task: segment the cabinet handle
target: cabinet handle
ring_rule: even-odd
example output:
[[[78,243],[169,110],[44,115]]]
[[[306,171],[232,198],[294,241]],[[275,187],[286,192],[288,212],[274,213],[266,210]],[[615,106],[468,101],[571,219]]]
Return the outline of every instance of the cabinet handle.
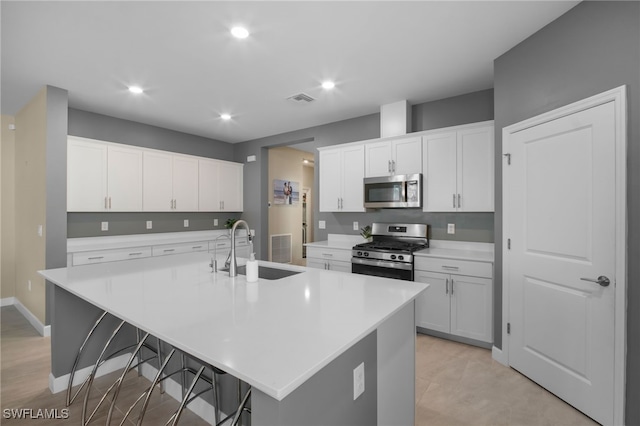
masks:
[[[331,253],[322,253],[322,256],[325,257],[333,257],[333,254]]]
[[[455,208],[456,208],[456,194],[453,194],[453,203],[452,207]]]
[[[340,198],[340,208],[342,211],[343,207],[343,200],[344,199]]]
[[[224,211],[225,208],[224,199],[222,202],[222,208]]]
[[[102,259],[105,257],[103,256],[98,256],[96,257],[89,257],[88,260],[97,260]]]
[[[391,162],[392,161],[388,160],[388,172],[391,173]]]
[[[107,209],[108,209],[107,198],[105,195],[104,202],[104,208]]]
[[[455,294],[454,293],[454,280],[455,279],[451,278],[451,295]]]
[[[337,208],[339,211],[340,207],[340,199],[338,196],[337,201]]]
[[[109,206],[109,209],[113,208],[112,207],[111,201],[111,197],[109,197],[109,204],[108,202]]]
[[[165,249],[162,251],[167,252],[172,252],[176,250],[174,249]]]
[[[459,267],[455,266],[452,266],[442,265],[442,269],[453,270],[459,270]]]
[[[220,247],[225,246],[225,243],[217,243],[217,247]]]
[[[457,195],[458,203],[458,208],[461,208],[461,198],[460,194]]]
[[[449,292],[448,287],[449,289],[449,280],[447,277],[445,285],[445,293],[448,294]]]
[[[395,160],[393,160],[391,161],[392,165],[392,173],[395,173],[396,169],[395,162]]]
[[[142,252],[136,252],[132,253],[129,253],[129,256],[133,256],[142,255]]]
[[[192,249],[197,249],[202,248],[201,244],[200,246],[193,246]]]

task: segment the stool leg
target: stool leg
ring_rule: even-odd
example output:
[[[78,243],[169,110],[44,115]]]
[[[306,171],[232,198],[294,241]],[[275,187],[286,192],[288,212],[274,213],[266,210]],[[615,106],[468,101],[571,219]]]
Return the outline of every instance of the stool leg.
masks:
[[[79,361],[87,343],[99,325],[107,315],[107,311],[103,311],[103,312],[93,326],[87,335],[84,341],[80,347],[76,356],[70,375],[67,389],[66,400],[66,407],[70,406],[77,397],[87,383],[87,380],[84,381],[76,393],[71,397],[73,381],[79,362]]]
[[[231,426],[236,426],[238,425],[245,408],[251,394],[251,388],[249,388],[238,408],[231,424]]]
[[[205,367],[201,366],[194,378],[188,390],[183,398],[179,407],[172,417],[173,421],[171,423],[171,417],[167,423],[168,425],[170,421],[172,426],[176,426],[189,398],[189,396],[192,392],[196,385],[198,380],[204,371]]]
[[[105,344],[101,353],[89,376],[87,383],[87,387],[83,403],[82,415],[82,419],[83,425],[87,425],[97,410],[99,406],[95,409],[89,418],[87,418],[87,409],[91,388],[97,369],[107,350],[114,338],[124,325],[126,321],[121,321]]]
[[[151,396],[153,390],[159,381],[161,384],[161,387],[164,382],[160,381],[164,376],[164,372],[169,362],[175,353],[177,349],[173,348],[163,362],[158,371],[153,381],[147,391],[146,396],[141,409],[138,419],[137,425],[140,426],[142,425],[143,418],[146,412]],[[133,407],[133,405],[125,415],[125,419]]]
[[[116,380],[117,385],[114,391],[114,394],[110,406],[107,417],[106,424],[109,425],[111,420],[115,403],[126,374],[130,369],[131,365],[138,355],[140,350],[149,336],[149,333],[146,333],[142,339],[139,342],[134,352],[130,357],[121,376]]]
[[[217,380],[215,368],[212,367],[212,389],[214,409],[214,426],[217,426],[219,422],[220,405],[218,392],[217,389]]]

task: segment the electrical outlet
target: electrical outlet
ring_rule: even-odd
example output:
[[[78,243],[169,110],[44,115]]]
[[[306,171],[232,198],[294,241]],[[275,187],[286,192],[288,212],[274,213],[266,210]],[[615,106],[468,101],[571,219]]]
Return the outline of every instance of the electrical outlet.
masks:
[[[218,226],[219,223],[217,218],[215,219],[214,220],[214,226]]]
[[[152,221],[146,221],[146,229],[152,229]]]
[[[364,392],[365,388],[365,378],[364,363],[359,364],[353,371],[354,393],[354,401]]]
[[[455,224],[450,223],[449,225],[448,223],[447,232],[449,234],[455,234]]]
[[[358,229],[359,231],[359,223],[356,221],[354,221],[353,224],[353,230],[357,231]]]
[[[43,236],[43,225],[38,225],[37,232],[38,236],[41,237]]]
[[[321,219],[318,223],[319,229],[326,229],[326,221],[322,220]]]
[[[109,222],[101,222],[101,231],[108,231],[109,228],[108,223]]]
[[[28,280],[28,290],[30,293],[32,289],[31,284],[31,280]]]
[[[184,221],[184,226],[185,228],[189,227],[189,221],[190,220],[186,219]]]

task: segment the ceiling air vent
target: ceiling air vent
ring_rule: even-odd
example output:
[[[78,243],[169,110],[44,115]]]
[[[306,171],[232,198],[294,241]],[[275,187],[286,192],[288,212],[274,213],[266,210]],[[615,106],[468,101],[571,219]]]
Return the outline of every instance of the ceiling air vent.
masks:
[[[301,92],[301,93],[296,94],[289,97],[286,99],[293,101],[297,103],[309,103],[315,100],[314,98],[309,95],[305,93]]]

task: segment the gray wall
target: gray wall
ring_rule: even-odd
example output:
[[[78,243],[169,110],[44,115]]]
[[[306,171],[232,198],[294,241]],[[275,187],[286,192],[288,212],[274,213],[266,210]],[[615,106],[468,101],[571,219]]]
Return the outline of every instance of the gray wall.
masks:
[[[269,185],[267,174],[268,168],[266,152],[269,148],[279,146],[289,146],[314,153],[316,162],[315,182],[319,182],[318,173],[318,155],[317,148],[350,142],[378,138],[380,134],[380,113],[245,142],[235,146],[235,158],[237,162],[245,161],[248,155],[257,155],[257,162],[245,163],[244,188],[244,211],[243,216],[256,231],[256,235],[267,235],[268,225],[268,212],[267,200]],[[470,241],[493,242],[493,213],[424,213],[418,209],[400,209],[372,211],[365,213],[319,213],[316,208],[314,215],[314,240],[319,241],[326,240],[328,233],[359,235],[359,231],[354,231],[352,227],[354,221],[358,221],[361,226],[377,221],[423,222],[431,225],[431,239],[452,239]],[[412,107],[412,128],[414,132],[489,120],[493,119],[493,91],[490,89],[441,100],[416,105]],[[266,240],[256,242],[258,258],[265,258],[269,245]],[[456,235],[446,234],[446,223],[456,223]],[[326,221],[326,229],[322,230],[318,228],[318,220]],[[317,184],[314,193],[314,206],[318,206]]]
[[[233,161],[233,145],[228,143],[126,120],[75,109],[68,109],[68,131],[70,135],[154,149],[218,159]],[[190,231],[217,229],[224,229],[224,222],[229,218],[239,218],[241,213],[209,213],[191,212],[177,213],[169,212],[125,213],[98,212],[94,213],[68,213],[67,218],[67,237],[82,237]],[[109,231],[101,231],[101,224],[104,220],[109,222]],[[154,221],[152,230],[145,229],[147,220]],[[184,219],[189,219],[189,228],[184,228],[183,223]],[[214,226],[214,219],[218,219],[218,226]],[[66,164],[66,154],[63,162]]]
[[[496,164],[501,165],[502,128],[509,125],[610,89],[626,84],[628,89],[628,200],[628,257],[627,366],[626,425],[640,425],[640,353],[640,285],[640,214],[640,2],[592,2],[582,3],[494,61],[496,144]],[[502,240],[502,194],[501,189],[502,171],[499,165],[496,170],[496,261],[494,334],[497,346],[502,348],[502,277],[501,272]]]
[[[66,248],[67,244],[66,197],[67,124],[68,92],[59,88],[47,86],[46,103],[47,119],[46,128],[46,222],[45,265],[47,269],[63,267],[67,264]],[[51,314],[53,307],[52,284],[47,281],[45,291],[45,325],[51,324]]]

